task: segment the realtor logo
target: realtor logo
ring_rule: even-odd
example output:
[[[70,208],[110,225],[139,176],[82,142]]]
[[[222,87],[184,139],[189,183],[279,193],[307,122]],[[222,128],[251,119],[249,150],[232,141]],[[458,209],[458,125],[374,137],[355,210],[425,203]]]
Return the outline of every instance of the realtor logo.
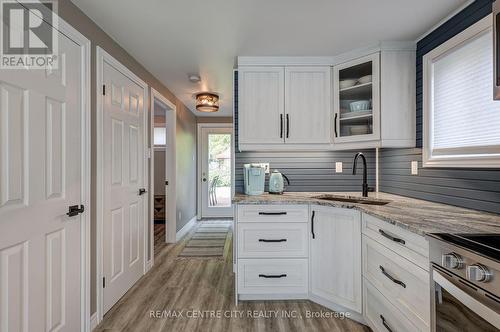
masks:
[[[0,0],[1,10],[1,57],[0,68],[5,69],[18,69],[22,68],[47,69],[53,69],[57,67],[57,38],[58,40],[57,28],[56,1],[47,1],[25,0],[20,1],[12,0]]]

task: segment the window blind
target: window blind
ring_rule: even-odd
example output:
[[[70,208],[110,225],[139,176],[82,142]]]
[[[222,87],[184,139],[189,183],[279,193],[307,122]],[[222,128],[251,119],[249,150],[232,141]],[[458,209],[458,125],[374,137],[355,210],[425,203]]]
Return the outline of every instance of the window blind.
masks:
[[[493,83],[493,65],[492,32],[489,30],[450,50],[433,61],[432,70],[432,146],[434,150],[465,148],[485,148],[500,145],[500,102],[492,99]]]

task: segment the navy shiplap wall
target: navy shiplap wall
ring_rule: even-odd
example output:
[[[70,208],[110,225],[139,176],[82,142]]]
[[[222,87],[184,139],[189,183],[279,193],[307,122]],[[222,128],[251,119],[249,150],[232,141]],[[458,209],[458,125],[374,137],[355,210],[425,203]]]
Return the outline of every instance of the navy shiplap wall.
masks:
[[[238,152],[238,113],[237,74],[235,71],[234,82],[234,100],[235,104],[234,108],[235,144],[235,188],[236,192],[244,192],[243,177],[243,165],[247,163],[265,162],[269,162],[272,170],[278,169],[290,179],[291,185],[287,187],[288,191],[302,192],[307,191],[329,192],[334,191],[361,191],[362,177],[362,172],[361,163],[358,163],[359,170],[356,176],[352,176],[352,159],[357,151],[321,152]],[[367,158],[368,164],[368,173],[369,185],[375,187],[375,150],[365,150],[364,152]],[[335,174],[335,162],[343,162],[343,173]],[[266,192],[268,189],[268,176],[266,176]]]
[[[420,41],[417,45],[416,71],[417,75],[417,149],[382,149],[380,155],[380,190],[386,192],[480,210],[496,213],[500,213],[500,169],[464,169],[422,168],[422,95],[422,57],[431,50],[491,13],[492,0],[477,0],[453,17]],[[419,161],[419,174],[415,176],[410,175],[410,169],[411,161]]]

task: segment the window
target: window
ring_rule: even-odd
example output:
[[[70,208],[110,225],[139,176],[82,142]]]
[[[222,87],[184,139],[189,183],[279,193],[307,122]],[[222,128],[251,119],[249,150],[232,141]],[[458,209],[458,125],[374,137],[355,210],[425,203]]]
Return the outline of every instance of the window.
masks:
[[[487,17],[425,55],[423,61],[424,68],[423,93],[424,102],[423,127],[424,140],[423,155],[424,167],[500,167],[500,101],[493,101],[493,41],[491,25],[491,17]]]
[[[165,146],[166,144],[166,128],[164,127],[154,127],[154,146]]]

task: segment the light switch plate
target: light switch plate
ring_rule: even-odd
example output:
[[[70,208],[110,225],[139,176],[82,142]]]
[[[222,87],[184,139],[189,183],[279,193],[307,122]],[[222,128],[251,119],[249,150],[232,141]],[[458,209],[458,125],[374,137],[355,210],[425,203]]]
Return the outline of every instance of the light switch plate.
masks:
[[[418,175],[418,161],[412,161],[411,164],[411,174],[414,175]]]
[[[336,173],[342,173],[343,171],[343,163],[341,162],[336,162],[335,165],[335,169]]]
[[[263,167],[265,167],[265,174],[269,174],[270,172],[270,164],[268,163],[258,163]]]

